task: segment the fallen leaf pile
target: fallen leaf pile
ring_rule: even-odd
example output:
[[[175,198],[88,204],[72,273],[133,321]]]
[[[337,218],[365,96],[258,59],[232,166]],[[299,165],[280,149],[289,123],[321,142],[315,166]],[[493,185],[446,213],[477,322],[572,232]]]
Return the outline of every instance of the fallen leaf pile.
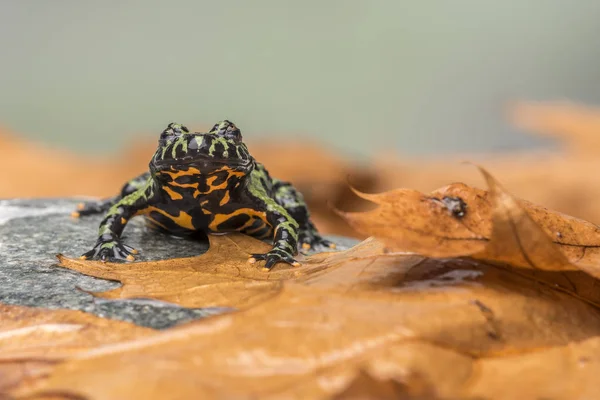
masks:
[[[122,288],[94,295],[109,298],[154,298],[190,307],[225,306],[240,310],[155,333],[115,321],[114,340],[79,342],[84,334],[75,328],[41,329],[39,320],[25,318],[19,329],[20,344],[0,341],[0,361],[14,372],[4,390],[13,398],[158,399],[166,398],[329,399],[374,398],[440,399],[593,398],[600,395],[597,375],[600,371],[600,322],[597,259],[600,231],[592,224],[511,197],[485,170],[488,192],[457,183],[426,195],[409,189],[361,196],[376,203],[378,208],[360,213],[340,212],[354,228],[374,237],[348,250],[305,256],[300,267],[278,266],[268,274],[247,263],[248,254],[265,249],[266,244],[241,235],[210,236],[210,251],[198,257],[122,265],[60,257],[60,265],[96,277],[122,281]],[[96,319],[81,313],[74,313],[70,323],[95,329]],[[61,342],[49,351],[54,336]]]
[[[529,159],[501,156],[485,161],[499,175],[501,183],[480,167],[488,190],[476,189],[470,180],[477,168],[456,164],[381,160],[368,170],[315,151],[328,173],[308,167],[301,176],[281,160],[301,158],[302,154],[287,154],[269,167],[281,177],[298,175],[298,185],[314,203],[328,202],[336,208],[335,217],[317,210],[330,233],[342,219],[366,239],[351,249],[300,257],[301,267],[279,265],[268,273],[247,262],[249,254],[266,250],[269,245],[242,235],[209,236],[210,251],[197,257],[126,264],[104,263],[59,256],[59,266],[92,276],[121,282],[122,287],[92,295],[109,299],[151,298],[191,307],[229,307],[235,311],[159,331],[68,310],[49,310],[0,305],[0,398],[29,399],[383,399],[600,399],[600,227],[567,214],[600,216],[595,203],[597,162],[591,149],[599,143],[590,137],[600,130],[600,114],[569,105],[518,104],[512,117],[521,127],[570,137],[567,152],[531,155]],[[43,160],[69,176],[74,161],[105,168],[106,176],[127,172],[115,160],[101,159],[94,161],[57,156],[50,151]],[[349,170],[361,179],[348,179],[356,188],[350,201],[346,181]],[[425,194],[421,186],[439,181],[444,187]],[[18,158],[19,145],[4,137],[14,154]],[[397,189],[370,194],[390,185],[414,189]],[[265,146],[261,159],[277,152]]]

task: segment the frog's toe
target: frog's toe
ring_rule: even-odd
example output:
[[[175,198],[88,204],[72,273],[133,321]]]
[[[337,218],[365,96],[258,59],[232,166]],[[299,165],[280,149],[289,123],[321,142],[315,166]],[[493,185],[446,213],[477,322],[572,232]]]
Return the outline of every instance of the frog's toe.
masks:
[[[76,205],[76,210],[71,213],[72,216],[76,218],[83,216],[98,214],[104,213],[109,208],[105,202],[97,201],[91,201],[89,202],[82,202]]]
[[[127,251],[129,255],[136,255],[140,252],[134,248],[130,246],[125,244],[121,244],[122,247]]]
[[[299,241],[301,245],[302,250],[307,251],[316,251],[322,248],[327,248],[334,249],[336,248],[336,244],[330,241],[323,238],[319,235],[306,235],[303,237],[301,237]]]
[[[91,250],[81,255],[79,258],[83,260],[89,260],[94,258],[96,254],[96,250],[94,249]]]
[[[106,242],[98,244],[92,250],[85,253],[79,258],[84,259],[99,260],[103,262],[119,262],[134,261],[135,259],[133,255],[137,253],[137,251],[131,247],[117,242],[114,241],[110,242]]]
[[[271,270],[277,263],[282,262],[289,264],[293,266],[300,266],[300,263],[290,254],[280,250],[276,249],[264,254],[252,254],[249,260],[250,263],[253,263],[257,261],[265,261],[264,270]]]

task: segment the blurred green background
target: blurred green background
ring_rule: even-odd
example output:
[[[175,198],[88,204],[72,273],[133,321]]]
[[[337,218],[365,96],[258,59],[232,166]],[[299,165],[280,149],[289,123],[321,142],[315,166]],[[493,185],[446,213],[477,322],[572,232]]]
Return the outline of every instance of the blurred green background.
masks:
[[[0,45],[3,53],[0,68],[0,125],[25,136],[92,153],[114,151],[135,134],[157,135],[169,121],[206,125],[227,117],[238,124],[247,138],[294,136],[315,138],[345,153],[364,157],[383,148],[411,154],[500,150],[551,145],[513,130],[504,120],[503,109],[509,100],[572,98],[588,102],[600,101],[599,66],[600,0],[453,0],[343,0],[161,1],[1,0],[0,5]]]

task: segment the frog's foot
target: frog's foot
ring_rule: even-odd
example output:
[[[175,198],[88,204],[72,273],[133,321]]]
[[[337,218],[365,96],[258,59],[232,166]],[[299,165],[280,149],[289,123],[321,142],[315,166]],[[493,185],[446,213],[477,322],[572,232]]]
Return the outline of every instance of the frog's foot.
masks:
[[[89,202],[82,202],[77,205],[77,210],[71,213],[71,217],[78,218],[84,216],[103,213],[109,210],[113,203],[109,201],[91,201]]]
[[[318,233],[309,231],[300,232],[298,241],[300,245],[302,250],[307,251],[313,251],[318,250],[321,248],[326,248],[335,249],[337,244],[325,239],[320,235]]]
[[[293,266],[300,266],[300,263],[294,259],[293,255],[283,250],[279,249],[273,249],[267,253],[261,254],[252,254],[248,261],[251,263],[256,263],[254,262],[259,261],[266,260],[264,270],[269,271],[275,264],[279,262],[283,262],[289,264]]]
[[[106,241],[98,242],[92,250],[85,253],[79,258],[86,260],[90,259],[95,260],[114,262],[134,261],[135,259],[133,255],[139,252],[130,246],[123,244],[117,240],[113,240],[111,241]]]

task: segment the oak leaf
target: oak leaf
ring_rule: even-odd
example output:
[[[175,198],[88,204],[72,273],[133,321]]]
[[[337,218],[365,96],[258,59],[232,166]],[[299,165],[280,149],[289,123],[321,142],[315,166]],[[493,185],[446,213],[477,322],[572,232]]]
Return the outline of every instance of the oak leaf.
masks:
[[[281,267],[267,274],[246,262],[247,254],[268,245],[240,235],[210,237],[212,252],[193,258],[150,263],[106,264],[62,258],[64,265],[101,277],[123,281],[123,289],[108,296],[147,296],[199,304],[228,302],[229,306],[243,306],[243,310],[176,327],[149,337],[98,347],[59,363],[44,377],[11,392],[20,399],[59,393],[96,399],[133,398],[302,398],[325,399],[357,394],[369,387],[368,393],[426,393],[429,398],[514,398],[523,392],[534,397],[568,398],[575,393],[591,394],[596,383],[595,364],[600,355],[596,340],[600,331],[600,316],[592,289],[597,285],[594,267],[581,268],[583,261],[595,266],[595,248],[581,252],[569,250],[595,239],[594,226],[512,198],[487,174],[490,187],[488,193],[457,184],[427,196],[409,191],[366,196],[379,201],[379,209],[354,217],[362,229],[372,229],[394,252],[386,252],[382,241],[369,239],[349,250],[306,257],[301,268]],[[168,269],[173,270],[177,281],[192,281],[190,294],[178,298],[170,291]],[[256,282],[269,294],[262,296],[243,288]],[[566,288],[554,284],[562,277],[573,285]],[[467,208],[455,207],[461,204],[443,197],[462,198]],[[547,360],[544,370],[533,368],[538,360]],[[575,377],[574,382],[554,382],[562,376]],[[570,349],[577,349],[578,361],[568,357]],[[208,287],[217,282],[221,297]],[[228,280],[241,283],[229,287],[223,284]],[[193,291],[208,281],[206,290]],[[562,232],[552,240],[548,232]],[[97,379],[100,373],[108,373],[107,379]],[[498,376],[510,379],[510,386]]]
[[[479,375],[476,365],[477,359],[497,359],[588,339],[600,332],[600,317],[594,307],[549,287],[532,284],[528,279],[477,261],[424,259],[418,266],[411,262],[402,284],[380,290],[340,289],[287,284],[276,296],[252,308],[176,327],[147,338],[101,347],[73,357],[57,366],[34,386],[16,390],[17,398],[63,393],[94,399],[139,398],[197,398],[326,399],[341,393],[364,370],[376,380],[395,380],[409,387],[433,388],[437,396],[462,398],[476,382],[492,377]],[[402,270],[406,255],[386,255]],[[525,385],[528,377],[524,376],[512,385]]]
[[[596,304],[600,304],[600,293],[597,289],[598,281],[582,277],[582,271],[596,278],[600,277],[600,228],[593,224],[511,197],[489,173],[481,169],[490,189],[485,191],[460,184],[454,184],[435,191],[428,195],[412,190],[399,190],[378,194],[364,194],[357,191],[358,195],[377,204],[377,208],[368,212],[358,213],[341,213],[356,230],[379,237],[391,250],[408,251],[431,257],[457,257],[468,256],[489,261],[500,262],[531,270],[526,272],[532,277],[553,285]],[[460,199],[464,204],[464,215],[456,216],[447,204],[449,199]],[[554,272],[544,275],[544,271]]]
[[[124,285],[114,290],[93,294],[99,297],[110,299],[139,298],[151,298],[175,303],[187,307],[228,307],[245,308],[266,300],[277,294],[285,281],[306,281],[310,284],[326,284],[327,280],[332,285],[341,286],[354,276],[351,271],[344,278],[335,273],[336,267],[345,264],[345,270],[355,269],[360,272],[364,281],[368,275],[363,264],[373,264],[372,258],[383,254],[383,247],[377,242],[369,240],[351,249],[340,252],[322,253],[309,256],[298,256],[303,266],[294,268],[280,264],[269,272],[264,272],[255,264],[248,263],[249,254],[266,252],[272,247],[266,243],[242,234],[229,234],[227,235],[209,235],[209,249],[207,253],[196,257],[132,263],[127,264],[75,259],[59,255],[59,265],[94,277],[120,281]],[[359,284],[360,278],[347,283],[353,285]],[[313,275],[321,278],[315,281],[310,279]],[[337,277],[330,279],[331,273]]]
[[[18,383],[22,386],[49,371],[53,365],[77,354],[101,345],[120,342],[151,335],[155,331],[125,322],[101,318],[80,311],[66,310],[52,310],[0,304],[0,398],[5,391]]]

